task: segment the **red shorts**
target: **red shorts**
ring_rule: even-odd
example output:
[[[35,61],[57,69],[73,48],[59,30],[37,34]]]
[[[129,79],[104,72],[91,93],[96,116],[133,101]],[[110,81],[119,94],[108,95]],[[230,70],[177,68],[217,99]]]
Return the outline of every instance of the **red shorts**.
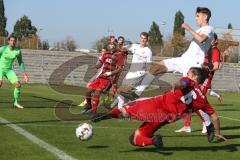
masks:
[[[96,78],[93,82],[91,82],[88,86],[89,89],[93,89],[98,91],[102,93],[106,92],[111,88],[111,84],[110,80],[100,78]]]
[[[210,116],[211,115],[215,113],[215,112],[214,108],[210,105],[208,101],[207,101],[206,105],[204,105],[206,106],[201,109],[203,111]]]
[[[168,112],[164,111],[163,107],[166,107],[164,103],[163,102],[163,97],[161,96],[157,96],[159,97],[147,98],[143,98],[127,103],[124,107],[127,113],[131,118],[142,121],[147,122],[160,122],[169,121],[169,116]]]
[[[155,132],[161,127],[165,125],[166,124],[168,123],[166,122],[144,122],[138,129],[140,135],[138,136],[151,137],[152,137],[154,133]]]

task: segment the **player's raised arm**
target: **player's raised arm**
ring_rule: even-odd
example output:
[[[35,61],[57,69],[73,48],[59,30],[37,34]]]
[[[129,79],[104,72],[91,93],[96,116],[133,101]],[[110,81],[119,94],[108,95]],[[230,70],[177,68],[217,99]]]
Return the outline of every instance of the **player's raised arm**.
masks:
[[[181,27],[183,28],[192,34],[193,37],[200,43],[202,43],[208,39],[208,35],[204,34],[200,34],[198,33],[189,26],[188,24],[184,23],[183,23]]]

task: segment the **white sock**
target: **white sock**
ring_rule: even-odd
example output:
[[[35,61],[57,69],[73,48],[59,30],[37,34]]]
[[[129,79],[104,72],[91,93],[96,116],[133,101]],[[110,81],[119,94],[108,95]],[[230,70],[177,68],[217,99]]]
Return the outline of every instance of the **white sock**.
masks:
[[[118,102],[118,98],[117,98],[112,102],[111,107],[111,108],[115,108],[113,107],[117,106]]]
[[[218,97],[219,99],[220,95],[219,94],[211,90],[210,93],[211,96]]]
[[[205,125],[208,126],[211,124],[210,116],[201,110],[199,110],[199,112],[201,116],[204,120]]]
[[[122,108],[124,104],[125,100],[126,99],[122,96],[120,95],[117,97],[118,101],[118,109]]]
[[[151,84],[155,77],[156,76],[154,76],[148,72],[147,72],[144,77],[140,85],[136,87],[135,86],[136,90],[135,92],[139,97],[145,89]]]

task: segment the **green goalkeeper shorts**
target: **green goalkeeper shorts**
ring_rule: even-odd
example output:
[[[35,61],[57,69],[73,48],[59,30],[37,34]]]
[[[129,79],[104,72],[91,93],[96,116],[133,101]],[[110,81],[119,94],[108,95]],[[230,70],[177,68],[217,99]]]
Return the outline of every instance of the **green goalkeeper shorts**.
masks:
[[[18,81],[19,81],[17,76],[15,72],[11,69],[6,69],[8,70],[2,69],[0,67],[0,81],[3,80],[3,76],[4,76],[13,84],[17,82]]]

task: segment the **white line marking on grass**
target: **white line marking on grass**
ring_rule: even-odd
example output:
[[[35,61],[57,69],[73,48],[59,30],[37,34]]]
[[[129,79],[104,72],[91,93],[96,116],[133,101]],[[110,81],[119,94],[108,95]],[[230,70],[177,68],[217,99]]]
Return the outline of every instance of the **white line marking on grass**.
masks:
[[[240,122],[240,119],[236,119],[228,117],[222,116],[218,116],[225,119],[226,119],[235,121]]]
[[[34,135],[30,133],[22,128],[14,124],[10,124],[12,123],[10,122],[5,119],[1,117],[0,116],[0,121],[1,123],[5,123],[6,125],[14,130],[18,133],[20,134],[32,142],[45,149],[53,154],[59,158],[59,159],[64,160],[76,160],[76,159],[62,151],[55,147],[51,145],[40,139]]]

